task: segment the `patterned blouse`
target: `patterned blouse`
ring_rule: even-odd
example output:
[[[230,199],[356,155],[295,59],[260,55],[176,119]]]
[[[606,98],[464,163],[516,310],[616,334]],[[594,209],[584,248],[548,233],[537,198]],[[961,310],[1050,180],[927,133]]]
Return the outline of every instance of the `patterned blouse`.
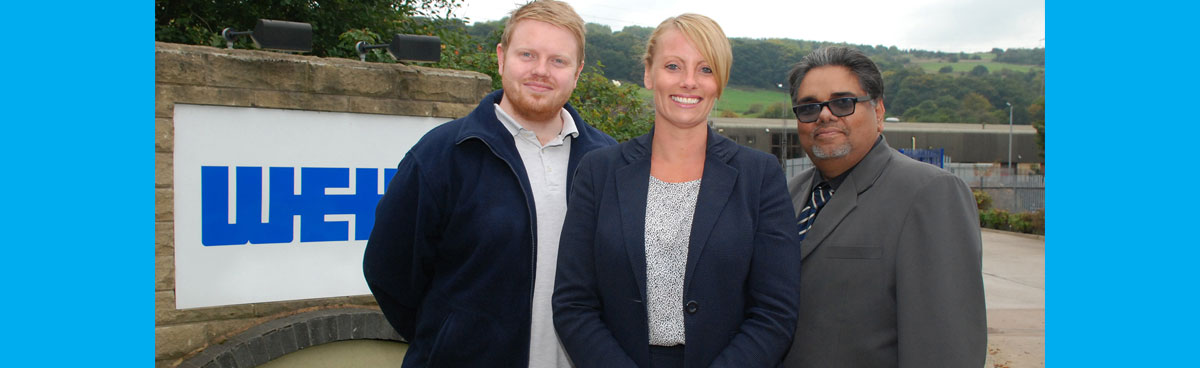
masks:
[[[690,235],[701,180],[676,183],[667,183],[650,176],[645,224],[645,246],[647,273],[646,285],[649,326],[649,341],[650,345],[671,346],[685,343],[683,299],[683,289]]]

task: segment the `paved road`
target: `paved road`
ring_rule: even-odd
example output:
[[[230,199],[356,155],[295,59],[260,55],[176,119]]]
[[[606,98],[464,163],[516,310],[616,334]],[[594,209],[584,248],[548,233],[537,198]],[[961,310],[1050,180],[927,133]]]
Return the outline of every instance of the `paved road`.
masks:
[[[982,233],[983,247],[983,267],[988,326],[989,352],[987,368],[1020,368],[1045,367],[1045,242],[1043,238],[984,229]]]

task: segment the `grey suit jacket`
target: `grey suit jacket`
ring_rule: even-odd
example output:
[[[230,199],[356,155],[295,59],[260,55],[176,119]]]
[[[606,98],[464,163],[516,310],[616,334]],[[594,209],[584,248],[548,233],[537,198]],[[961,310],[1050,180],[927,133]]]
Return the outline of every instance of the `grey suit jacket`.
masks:
[[[782,367],[983,367],[986,355],[986,319],[981,267],[981,241],[976,205],[970,189],[957,177],[934,166],[911,159],[890,148],[883,139],[854,168],[818,215],[801,247],[801,306],[794,340]],[[804,171],[789,180],[789,189],[797,214],[812,190],[813,175],[820,175],[815,168]]]

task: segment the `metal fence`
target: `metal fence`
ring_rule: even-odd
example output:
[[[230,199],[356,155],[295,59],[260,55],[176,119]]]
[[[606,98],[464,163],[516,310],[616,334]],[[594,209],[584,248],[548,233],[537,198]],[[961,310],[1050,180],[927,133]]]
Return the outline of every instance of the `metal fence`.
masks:
[[[973,189],[982,191],[990,196],[992,200],[992,208],[1013,212],[1027,212],[1043,210],[1045,205],[1045,193],[1044,176],[1025,173],[1018,175],[1011,174],[1011,170],[991,163],[954,163],[947,161],[944,165],[944,169],[957,176]],[[810,160],[806,157],[787,160],[784,165],[785,174],[789,178],[813,166]]]
[[[975,164],[953,163],[948,165],[944,168],[956,175],[974,189],[980,190],[988,194],[992,200],[992,208],[1000,209],[1012,212],[1027,212],[1043,210],[1045,205],[1045,191],[1044,176],[1028,173],[1013,175],[1011,169],[992,164]]]

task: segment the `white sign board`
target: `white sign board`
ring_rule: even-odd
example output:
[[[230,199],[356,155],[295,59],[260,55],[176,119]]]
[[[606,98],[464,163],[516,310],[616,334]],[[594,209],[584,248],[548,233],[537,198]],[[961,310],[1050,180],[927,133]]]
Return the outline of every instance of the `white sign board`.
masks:
[[[370,294],[361,271],[363,251],[373,223],[375,205],[404,154],[430,129],[448,120],[439,118],[177,104],[174,111],[174,202],[176,304],[179,309],[250,303]]]

